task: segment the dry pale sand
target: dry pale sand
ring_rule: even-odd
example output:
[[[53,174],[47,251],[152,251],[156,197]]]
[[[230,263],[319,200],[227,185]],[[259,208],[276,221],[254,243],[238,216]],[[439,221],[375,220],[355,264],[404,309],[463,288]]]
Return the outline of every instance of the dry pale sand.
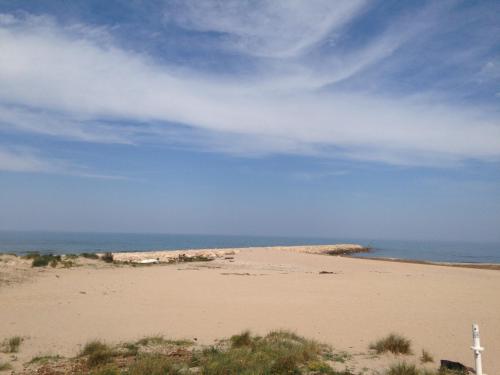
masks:
[[[38,354],[56,353],[68,356],[76,354],[82,344],[91,339],[100,338],[113,342],[136,339],[145,335],[160,334],[174,338],[195,338],[203,344],[248,328],[259,334],[277,328],[287,328],[309,337],[332,344],[335,348],[353,353],[367,353],[369,343],[390,332],[398,332],[412,339],[416,355],[425,347],[437,359],[452,359],[472,367],[471,338],[471,322],[480,323],[482,343],[485,348],[483,365],[485,372],[491,375],[500,373],[500,271],[389,262],[264,249],[252,249],[208,262],[143,266],[139,267],[92,265],[67,269],[44,269],[13,283],[0,285],[0,338],[21,335],[26,338],[17,357],[16,366]],[[375,361],[365,354],[357,354],[350,365],[357,368],[375,366],[395,360],[389,356]],[[12,358],[1,353],[0,360]]]

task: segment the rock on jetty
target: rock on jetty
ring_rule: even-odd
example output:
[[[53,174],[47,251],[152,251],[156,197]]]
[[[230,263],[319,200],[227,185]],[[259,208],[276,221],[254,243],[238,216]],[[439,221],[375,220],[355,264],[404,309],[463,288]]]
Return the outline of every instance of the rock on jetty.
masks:
[[[235,254],[239,251],[236,249],[201,249],[199,250],[179,250],[171,251],[167,250],[161,251],[137,252],[123,252],[113,253],[113,260],[119,262],[142,263],[169,263],[187,261],[207,261],[226,256],[230,256]]]

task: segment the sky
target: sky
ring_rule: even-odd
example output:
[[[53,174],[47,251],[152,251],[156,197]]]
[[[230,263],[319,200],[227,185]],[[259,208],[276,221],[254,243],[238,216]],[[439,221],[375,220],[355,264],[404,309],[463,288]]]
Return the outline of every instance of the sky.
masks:
[[[150,0],[69,1],[57,0],[0,0],[0,230],[100,231],[308,236],[343,238],[500,241],[500,3],[496,1],[452,1],[278,0],[272,1]]]

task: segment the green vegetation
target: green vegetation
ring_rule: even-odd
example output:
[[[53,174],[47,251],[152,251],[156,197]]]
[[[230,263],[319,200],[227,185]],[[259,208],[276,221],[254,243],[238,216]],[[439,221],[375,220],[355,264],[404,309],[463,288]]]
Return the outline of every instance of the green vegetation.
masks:
[[[370,345],[370,349],[375,350],[377,354],[388,352],[395,354],[403,354],[407,355],[412,354],[411,347],[411,341],[407,339],[400,335],[395,334],[391,334],[386,337],[375,342]]]
[[[347,367],[341,372],[332,367],[333,362],[346,363],[352,356],[346,352],[335,352],[327,345],[299,336],[292,332],[280,330],[271,332],[264,336],[254,336],[248,330],[227,339],[218,341],[213,346],[195,346],[191,340],[170,340],[160,336],[148,336],[136,341],[112,346],[97,340],[86,343],[78,357],[64,360],[60,356],[46,355],[33,358],[29,364],[41,366],[36,371],[43,369],[43,374],[62,373],[82,373],[94,375],[158,375],[169,374],[176,375],[193,373],[204,375],[315,375],[323,374],[338,375],[352,375],[354,370]],[[464,375],[444,370],[429,370],[403,361],[392,365],[382,374],[387,375]],[[377,342],[373,347],[380,348],[381,352],[406,353],[410,352],[410,341],[394,334]],[[422,356],[431,357],[424,349]],[[365,367],[360,375],[370,370]]]
[[[119,368],[116,365],[112,364],[111,365],[107,365],[94,370],[89,373],[91,375],[121,375],[122,373]]]
[[[152,345],[154,346],[163,345],[184,346],[188,346],[193,345],[193,342],[189,340],[172,340],[166,339],[162,336],[148,336],[150,337],[145,337],[141,339],[136,342],[136,345],[143,346],[148,346]]]
[[[48,363],[52,361],[56,361],[62,359],[62,357],[58,355],[45,355],[41,356],[37,356],[31,359],[32,360],[28,363],[31,364],[36,364],[43,365]]]
[[[417,369],[417,367],[413,364],[408,364],[405,362],[399,362],[401,363],[394,364],[390,366],[386,374],[387,375],[423,375],[421,370]]]
[[[38,252],[31,252],[23,256],[24,259],[32,260],[32,267],[45,267],[49,265],[53,267],[57,267],[60,263],[63,267],[68,268],[73,267],[77,265],[76,261],[80,256],[89,259],[99,259],[98,255],[94,253],[70,254],[66,254],[63,258],[61,255],[45,254],[41,254]],[[106,253],[100,258],[104,261],[109,263],[113,262],[113,257],[112,253]]]
[[[177,261],[180,262],[208,262],[213,260],[214,259],[207,256],[200,255],[192,256],[187,256],[183,254],[180,254]]]
[[[425,363],[434,362],[434,360],[431,354],[424,349],[422,350],[422,354],[420,358],[421,363]]]
[[[17,353],[23,340],[23,338],[19,336],[14,336],[10,338],[5,340],[4,341],[2,345],[2,351],[5,353]]]
[[[76,368],[83,373],[98,375],[180,374],[195,373],[206,375],[230,375],[234,374],[251,375],[284,375],[317,374],[350,375],[349,371],[337,372],[328,363],[335,358],[348,358],[345,353],[336,357],[329,346],[299,336],[289,331],[273,331],[263,337],[253,335],[247,331],[225,340],[218,341],[216,345],[205,347],[195,347],[190,340],[170,340],[160,336],[145,337],[135,342],[125,343],[115,346],[110,346],[101,341],[92,341],[86,344],[77,358],[60,362],[56,356],[35,357],[30,363],[43,365],[44,371],[50,373],[51,369],[61,371],[61,366],[67,366],[70,371]]]
[[[26,259],[31,259],[32,261],[32,267],[44,267],[50,264],[52,267],[56,267],[58,263],[62,261],[61,257],[60,255],[46,254],[42,254],[35,252],[31,253],[29,253],[23,257]]]
[[[139,375],[148,374],[152,375],[175,374],[181,374],[182,369],[186,369],[186,365],[180,361],[176,361],[173,359],[163,355],[157,354],[148,354],[144,355],[141,355],[130,367],[126,375]]]
[[[310,373],[335,374],[335,372],[325,360],[326,354],[331,352],[329,347],[301,337],[288,331],[274,331],[263,337],[253,336],[248,332],[233,336],[227,341],[218,346],[214,346],[193,354],[191,364],[201,369],[201,373],[207,375],[230,374],[303,374]]]
[[[107,263],[112,263],[114,259],[113,256],[114,255],[110,252],[106,252],[101,256],[101,260],[102,260]]]
[[[348,353],[344,351],[340,351],[342,352],[338,352],[334,353],[335,352],[328,353],[325,355],[325,359],[335,362],[344,363],[349,360],[350,360],[352,356]]]
[[[87,358],[87,365],[92,368],[93,367],[111,362],[112,359],[115,353],[108,345],[98,340],[94,340],[86,344],[80,354],[81,357],[86,356]]]

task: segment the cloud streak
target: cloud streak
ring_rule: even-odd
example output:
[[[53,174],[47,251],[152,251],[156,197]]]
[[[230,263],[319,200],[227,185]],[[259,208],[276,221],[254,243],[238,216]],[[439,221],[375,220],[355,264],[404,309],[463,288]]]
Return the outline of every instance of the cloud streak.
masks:
[[[222,48],[231,48],[241,53],[271,60],[260,64],[260,70],[253,75],[220,76],[162,63],[149,56],[121,48],[103,33],[84,26],[64,27],[47,18],[4,15],[0,18],[0,128],[93,142],[137,144],[150,141],[202,146],[206,149],[235,154],[256,154],[289,153],[408,165],[448,165],[472,159],[487,161],[500,161],[500,123],[497,113],[480,108],[454,106],[425,93],[416,97],[395,97],[390,94],[321,89],[326,85],[342,81],[387,58],[421,31],[417,26],[404,36],[391,29],[374,41],[342,56],[328,54],[321,62],[321,69],[310,69],[306,55],[332,31],[337,32],[363,10],[364,1],[335,4],[333,11],[331,2],[314,2],[314,7],[302,2],[274,2],[247,13],[241,12],[241,2],[222,7],[209,2],[195,9],[190,2],[178,6],[177,23],[193,30],[218,32],[224,35]],[[44,169],[26,156],[26,167],[11,153],[4,153],[4,162],[24,168]]]

